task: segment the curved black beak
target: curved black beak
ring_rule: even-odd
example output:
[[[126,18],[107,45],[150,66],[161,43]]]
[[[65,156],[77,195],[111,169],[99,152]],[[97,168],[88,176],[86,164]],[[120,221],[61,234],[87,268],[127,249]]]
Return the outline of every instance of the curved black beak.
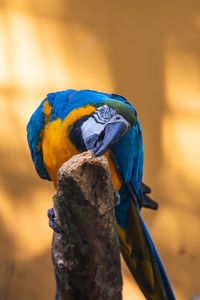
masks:
[[[94,143],[94,135],[93,138],[93,147],[90,148],[90,150],[92,150],[94,152],[95,156],[100,156],[104,154],[111,146],[112,145],[116,143],[121,137],[123,135],[127,132],[127,125],[121,122],[117,122],[119,123],[111,123],[107,124],[103,131],[97,136],[95,137],[96,141]]]

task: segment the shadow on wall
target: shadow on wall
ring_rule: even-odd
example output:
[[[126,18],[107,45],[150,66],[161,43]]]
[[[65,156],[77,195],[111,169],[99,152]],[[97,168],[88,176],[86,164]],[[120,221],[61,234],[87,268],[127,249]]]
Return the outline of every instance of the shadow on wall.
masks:
[[[49,278],[50,259],[45,256],[50,247],[51,235],[47,226],[46,210],[51,206],[51,197],[54,192],[50,185],[37,178],[27,147],[25,127],[31,114],[48,92],[70,88],[88,88],[102,91],[119,93],[128,99],[136,108],[141,123],[144,141],[145,160],[144,175],[145,181],[153,186],[154,196],[160,203],[160,211],[155,214],[145,210],[143,214],[161,255],[178,299],[187,299],[199,291],[198,275],[200,266],[198,229],[199,225],[199,173],[200,167],[198,157],[200,149],[199,142],[200,117],[199,106],[200,97],[199,86],[199,58],[200,4],[194,0],[190,2],[177,0],[172,3],[117,1],[57,1],[53,0],[21,1],[3,1],[0,8],[0,129],[0,169],[1,203],[0,214],[2,222],[1,240],[2,248],[2,270],[12,273],[12,260],[23,272],[27,288],[21,286],[14,276],[11,293],[19,294],[19,300],[27,299],[27,294],[34,299],[44,299],[41,289],[52,290],[53,275]],[[48,284],[44,286],[37,285],[38,280],[43,283],[48,276]],[[1,273],[0,288],[5,281],[6,276]],[[35,275],[43,268],[44,272],[41,276]],[[126,293],[126,300],[133,295]],[[35,291],[31,286],[36,283]],[[6,300],[13,298],[8,295]]]

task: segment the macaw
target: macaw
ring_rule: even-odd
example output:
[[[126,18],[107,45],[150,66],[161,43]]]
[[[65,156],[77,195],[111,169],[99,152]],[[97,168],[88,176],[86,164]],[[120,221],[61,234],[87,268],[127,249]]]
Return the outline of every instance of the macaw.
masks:
[[[150,188],[142,183],[143,165],[143,144],[140,126],[135,109],[122,96],[88,90],[77,91],[71,89],[48,94],[33,114],[27,126],[27,132],[28,142],[32,158],[36,171],[41,178],[53,181],[56,188],[57,180],[57,172],[62,164],[76,154],[89,150],[93,151],[95,156],[106,155],[112,175],[113,186],[118,196],[118,202],[115,207],[116,220],[121,252],[130,270],[146,298],[150,300],[159,300],[164,299],[171,300],[175,298],[166,274],[154,245],[140,214],[141,206],[157,209],[157,204],[146,194],[150,193]],[[51,227],[56,231],[56,227],[52,220],[52,210],[49,214]]]

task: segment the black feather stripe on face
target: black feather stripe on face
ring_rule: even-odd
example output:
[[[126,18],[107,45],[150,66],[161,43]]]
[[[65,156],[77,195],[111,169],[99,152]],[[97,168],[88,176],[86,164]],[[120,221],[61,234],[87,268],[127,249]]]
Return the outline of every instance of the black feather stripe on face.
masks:
[[[102,102],[101,105],[101,106],[105,105],[109,106],[116,111],[116,113],[124,117],[132,126],[135,125],[136,121],[136,114],[134,108],[126,101],[128,103],[125,103],[119,100],[112,98],[114,99],[108,99]]]
[[[70,140],[74,145],[78,151],[82,152],[87,151],[84,141],[82,137],[81,130],[81,126],[90,116],[91,118],[91,114],[87,115],[86,115],[77,120],[68,130],[68,133]]]

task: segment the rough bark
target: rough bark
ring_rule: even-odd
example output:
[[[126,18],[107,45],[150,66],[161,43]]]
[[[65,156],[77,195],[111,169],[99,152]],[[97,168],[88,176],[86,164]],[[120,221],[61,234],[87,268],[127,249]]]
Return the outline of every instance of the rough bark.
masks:
[[[54,233],[52,247],[52,257],[57,287],[55,300],[91,300],[110,299],[117,300],[121,299],[122,283],[119,244],[116,229],[116,225],[114,213],[114,202],[113,189],[110,170],[107,161],[105,157],[95,157],[89,150],[88,152],[74,156],[70,160],[63,164],[58,173],[58,187],[53,199],[54,203],[54,209],[57,222],[64,233],[62,234]]]

